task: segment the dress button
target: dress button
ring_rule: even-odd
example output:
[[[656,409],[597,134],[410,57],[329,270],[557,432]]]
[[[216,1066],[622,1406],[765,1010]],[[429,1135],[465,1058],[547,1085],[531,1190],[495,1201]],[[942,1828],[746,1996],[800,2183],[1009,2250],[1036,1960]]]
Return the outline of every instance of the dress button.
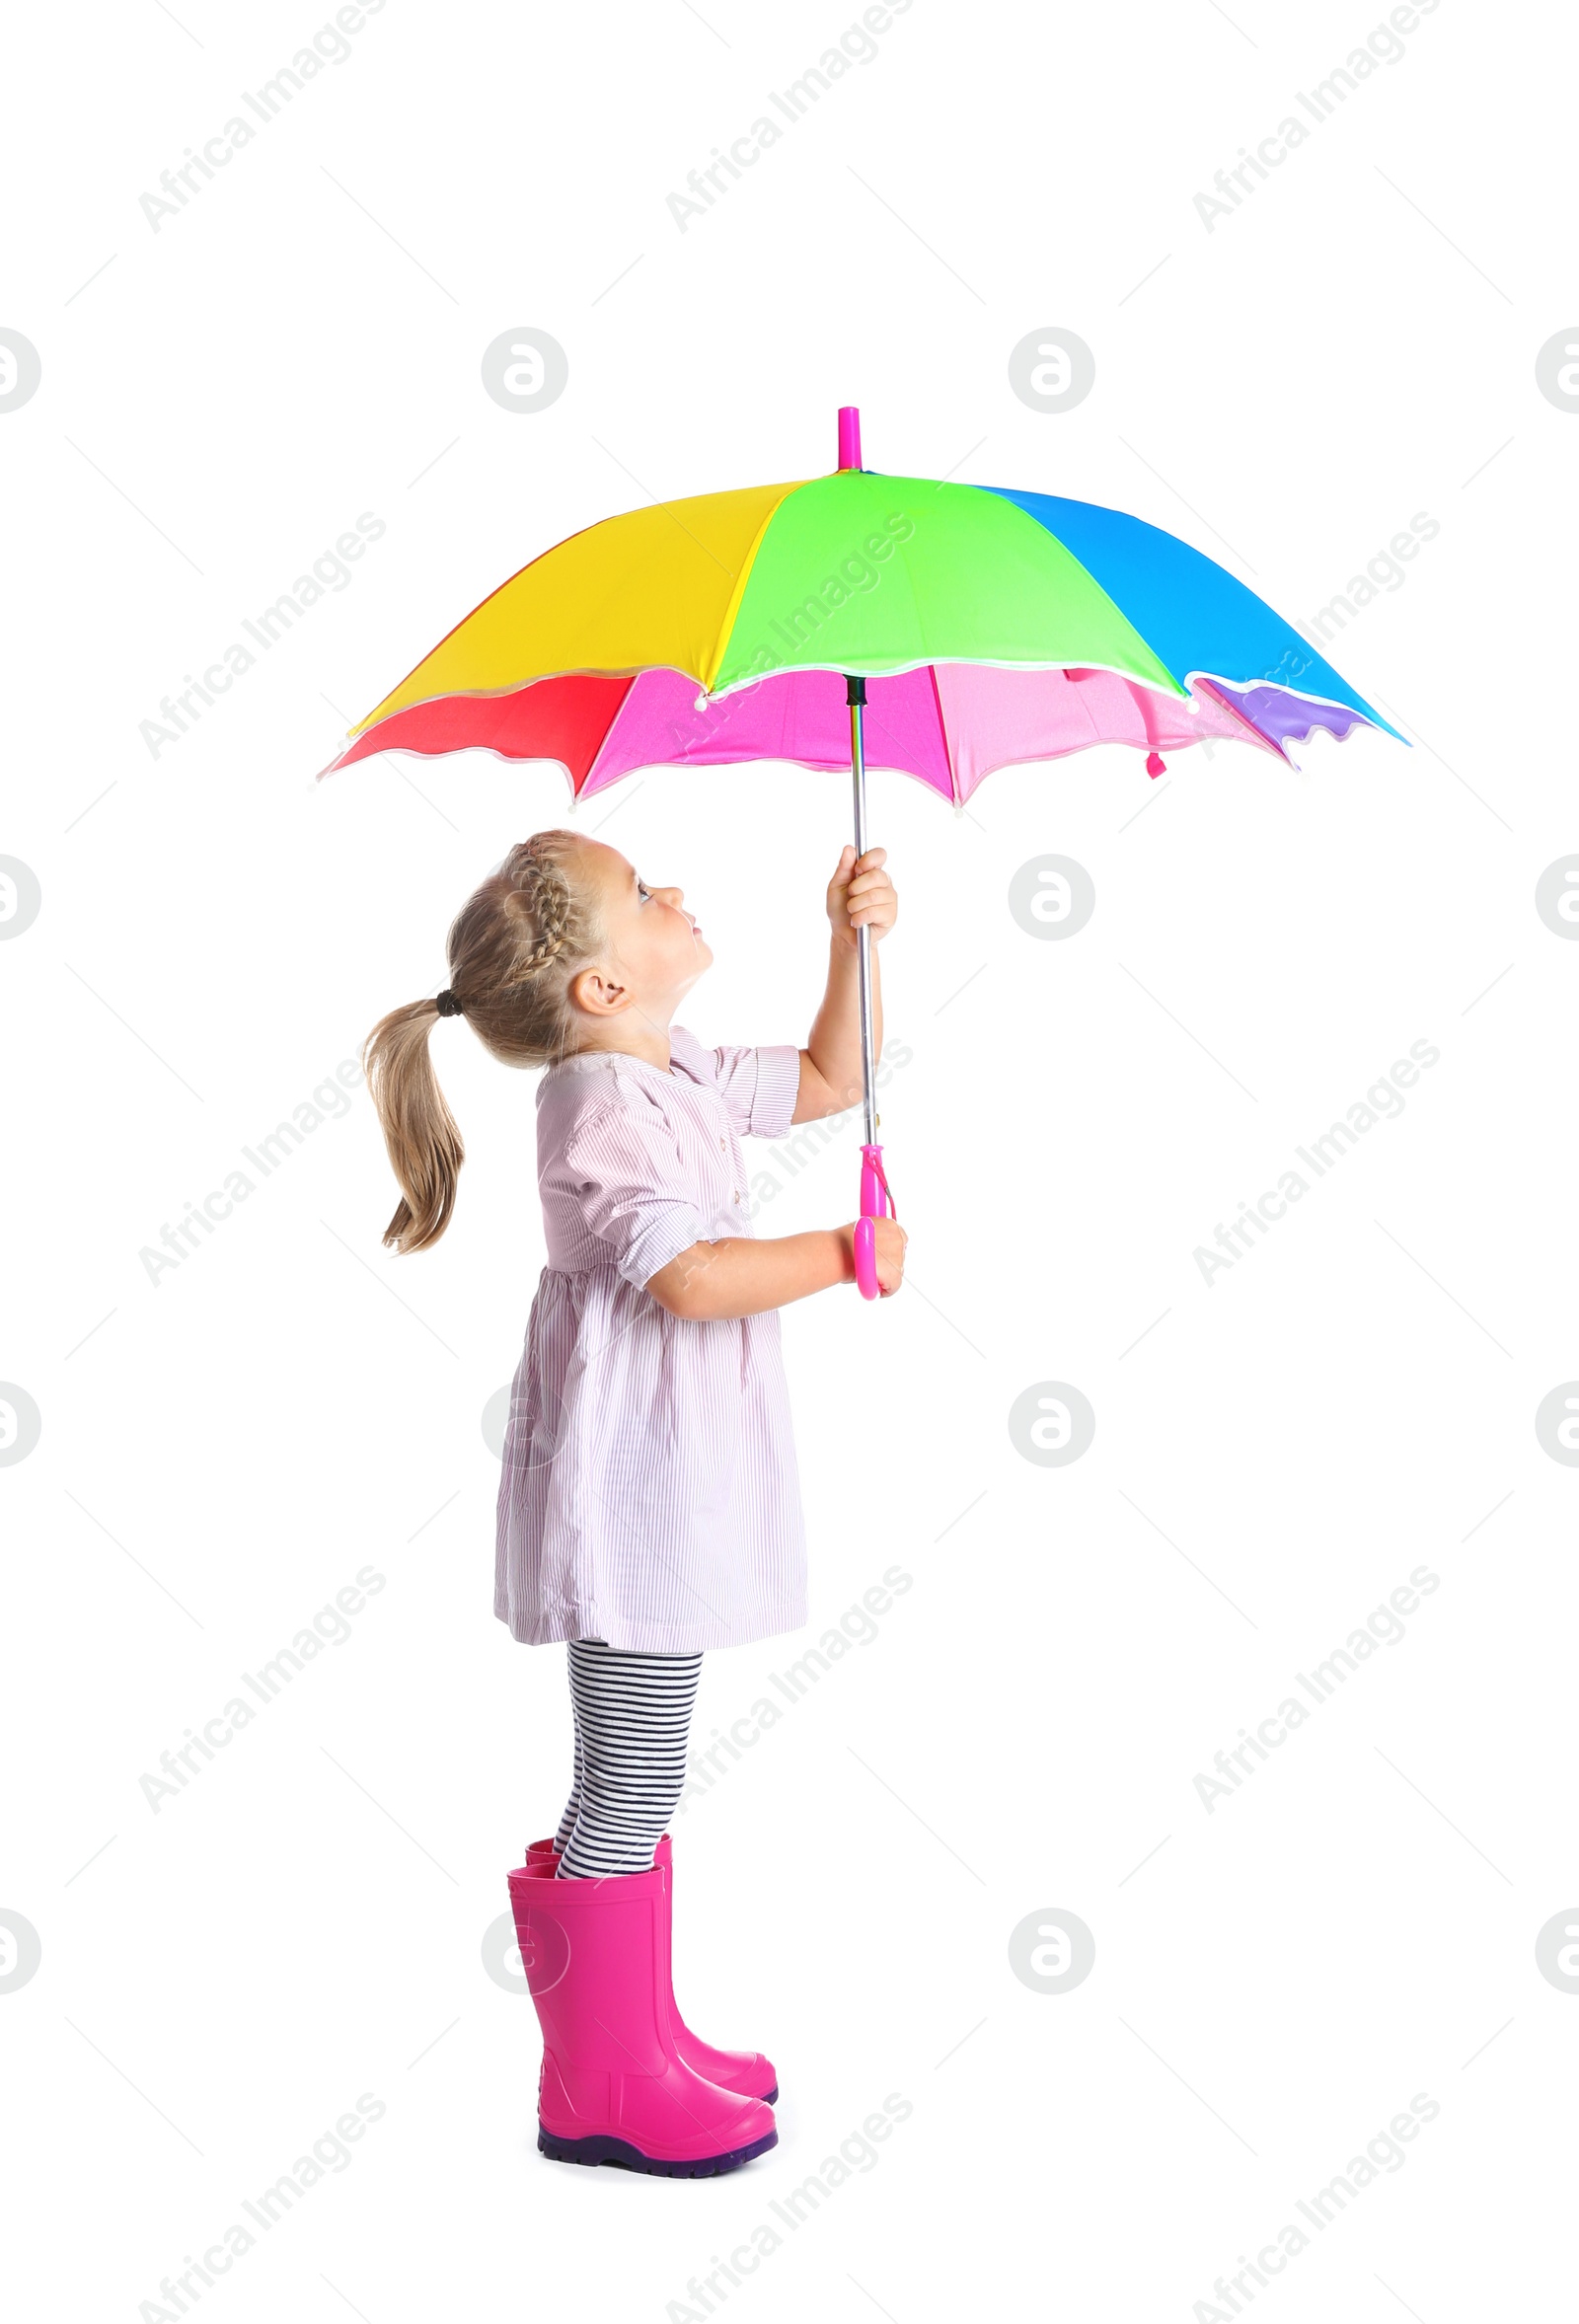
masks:
[[[740,1200],[740,1195],[737,1189],[733,1194],[733,1200],[737,1205]]]

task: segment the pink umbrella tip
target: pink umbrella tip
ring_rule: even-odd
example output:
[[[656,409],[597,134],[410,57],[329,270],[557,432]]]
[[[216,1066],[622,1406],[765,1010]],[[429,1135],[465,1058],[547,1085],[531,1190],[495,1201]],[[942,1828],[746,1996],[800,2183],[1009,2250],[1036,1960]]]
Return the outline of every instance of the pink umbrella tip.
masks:
[[[840,471],[861,469],[862,464],[860,416],[859,407],[841,407],[838,412],[838,467]]]

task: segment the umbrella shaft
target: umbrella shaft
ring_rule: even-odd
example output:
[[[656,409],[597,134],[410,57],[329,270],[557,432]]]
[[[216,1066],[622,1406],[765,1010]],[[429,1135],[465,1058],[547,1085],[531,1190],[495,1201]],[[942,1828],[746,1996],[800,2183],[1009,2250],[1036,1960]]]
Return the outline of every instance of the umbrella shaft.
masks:
[[[864,1089],[865,1144],[874,1144],[876,1135],[874,1035],[871,979],[870,929],[864,923],[857,932],[859,1001]],[[866,849],[864,732],[865,685],[860,684],[860,698],[850,702],[855,842],[858,861]],[[850,683],[849,692],[855,696],[858,686]]]

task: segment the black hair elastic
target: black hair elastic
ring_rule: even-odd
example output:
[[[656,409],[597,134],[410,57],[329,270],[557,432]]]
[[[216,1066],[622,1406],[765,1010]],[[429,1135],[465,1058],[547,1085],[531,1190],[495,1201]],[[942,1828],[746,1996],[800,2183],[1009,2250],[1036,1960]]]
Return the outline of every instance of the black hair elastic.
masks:
[[[438,1012],[441,1016],[452,1016],[464,1013],[463,1000],[447,987],[436,996],[436,1005]]]

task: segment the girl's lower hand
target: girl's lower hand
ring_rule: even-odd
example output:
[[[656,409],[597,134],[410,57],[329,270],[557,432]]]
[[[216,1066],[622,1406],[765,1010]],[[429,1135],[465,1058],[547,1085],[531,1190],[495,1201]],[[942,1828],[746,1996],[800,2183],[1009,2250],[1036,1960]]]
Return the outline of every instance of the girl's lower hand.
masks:
[[[870,848],[858,858],[854,846],[846,844],[827,891],[827,910],[835,940],[855,948],[859,927],[869,926],[872,942],[877,942],[895,924],[898,908],[896,891],[884,867],[887,852],[879,847]]]
[[[874,1219],[873,1254],[880,1296],[890,1296],[899,1289],[903,1281],[908,1235],[895,1219]],[[854,1246],[856,1226],[854,1222],[841,1229],[846,1248],[847,1280],[856,1281]]]

